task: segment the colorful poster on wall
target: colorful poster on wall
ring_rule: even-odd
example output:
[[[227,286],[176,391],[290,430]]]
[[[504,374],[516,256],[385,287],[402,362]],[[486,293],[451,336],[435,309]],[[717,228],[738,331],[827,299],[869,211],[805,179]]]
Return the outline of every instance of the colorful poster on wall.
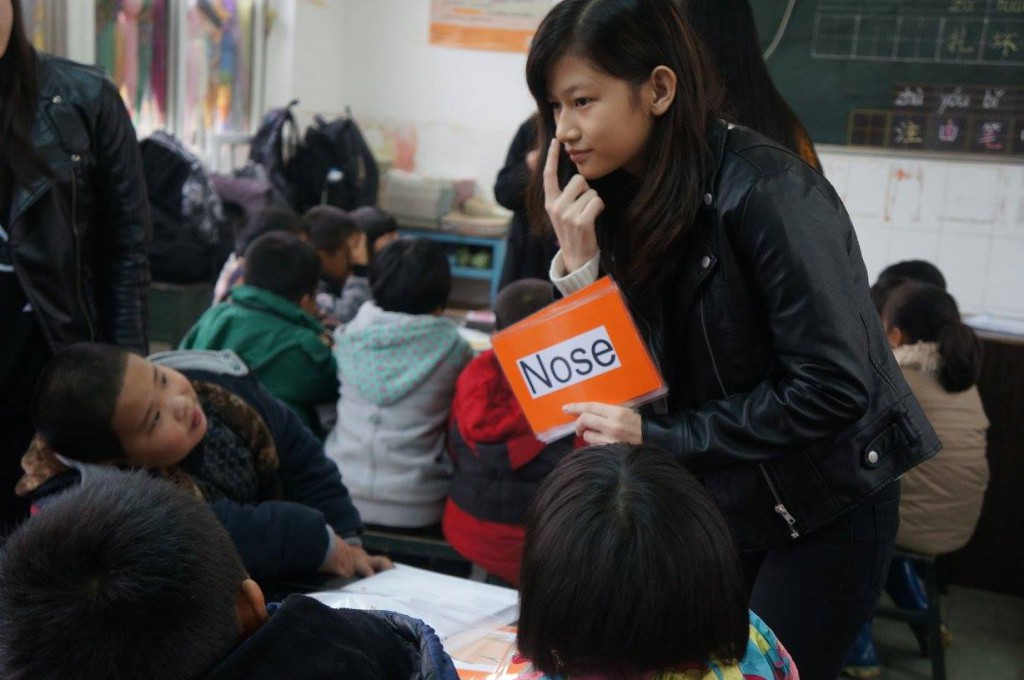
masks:
[[[509,52],[527,52],[534,33],[540,22],[557,0],[432,0],[430,35],[430,43],[434,45]]]

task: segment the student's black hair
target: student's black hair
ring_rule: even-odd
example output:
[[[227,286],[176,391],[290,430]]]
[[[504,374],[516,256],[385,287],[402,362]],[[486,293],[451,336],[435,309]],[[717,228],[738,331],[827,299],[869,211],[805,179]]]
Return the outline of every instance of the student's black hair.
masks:
[[[451,289],[451,276],[449,263],[442,249],[438,244],[422,238],[396,240],[386,247],[371,261],[368,272],[368,279],[373,299],[380,308],[386,311],[413,314],[430,314],[445,306]]]
[[[49,168],[36,151],[32,139],[32,129],[38,106],[38,58],[25,30],[20,0],[12,0],[13,12],[11,33],[7,47],[0,59],[0,219],[6,219],[4,212],[10,209],[15,183],[27,184],[36,177],[52,175]]]
[[[870,293],[872,301],[880,317],[883,315],[887,301],[892,294],[901,287],[912,280],[899,276],[890,276],[884,278],[880,277],[870,288]]]
[[[77,343],[58,350],[44,367],[37,381],[32,404],[32,416],[34,425],[50,447],[62,455],[84,462],[96,462],[125,456],[112,424],[116,403],[124,382],[129,352],[117,346],[94,343]]]
[[[877,281],[881,282],[890,278],[900,278],[912,281],[916,281],[946,290],[947,284],[944,276],[937,266],[925,260],[906,260],[889,265],[880,273]]]
[[[261,236],[267,233],[278,232],[287,232],[308,240],[310,236],[310,227],[300,214],[290,209],[271,207],[258,210],[236,239],[235,249],[236,255],[242,256],[252,243]]]
[[[496,319],[495,330],[501,330],[521,320],[542,309],[553,301],[553,287],[551,282],[539,279],[528,278],[515,281],[500,291],[495,301],[494,310]]]
[[[7,680],[67,680],[75,678],[141,678],[156,680],[200,677],[238,645],[240,628],[234,600],[247,574],[231,540],[207,505],[166,481],[149,477],[146,473],[108,471],[57,497],[38,515],[26,521],[10,536],[0,556],[0,675]]]
[[[944,390],[953,393],[960,392],[969,388],[975,384],[980,374],[982,358],[982,345],[974,331],[962,321],[956,302],[951,295],[939,287],[911,281],[901,286],[889,296],[883,315],[886,326],[899,329],[903,333],[905,344],[914,344],[918,342],[936,342],[941,359],[937,377]]]
[[[263,235],[254,241],[245,252],[245,281],[248,285],[268,291],[296,303],[306,294],[315,294],[321,268],[321,262],[313,246],[292,234],[284,232],[272,232]]]
[[[538,106],[538,160],[526,197],[532,224],[551,229],[545,210],[542,172],[550,143],[556,132],[548,80],[554,67],[565,56],[578,57],[594,70],[638,86],[648,80],[654,68],[666,65],[677,77],[676,95],[668,111],[654,119],[646,150],[646,167],[639,192],[629,205],[614,205],[609,195],[601,194],[609,210],[597,220],[600,226],[607,214],[621,214],[621,224],[614,225],[613,252],[602,252],[603,258],[619,281],[635,289],[660,284],[672,271],[656,263],[677,260],[699,208],[714,156],[709,141],[709,129],[719,113],[722,97],[719,81],[707,58],[706,51],[671,0],[562,0],[546,15],[534,37],[527,60],[526,73],[528,87]],[[559,182],[562,187],[578,172],[564,151],[559,155]]]
[[[330,205],[319,205],[311,208],[304,213],[303,217],[310,228],[310,241],[317,250],[333,254],[346,245],[349,238],[361,230],[354,219],[341,209]]]
[[[622,677],[673,670],[691,663],[702,663],[713,656],[725,661],[742,658],[748,639],[748,615],[745,585],[737,549],[723,516],[704,487],[683,466],[664,451],[651,445],[590,446],[567,455],[541,484],[528,511],[520,581],[519,650],[546,674],[567,677],[582,674]]]
[[[367,259],[371,262],[374,258],[374,244],[380,237],[398,231],[398,225],[394,217],[373,206],[362,206],[350,212],[349,215],[366,235]]]
[[[820,165],[806,128],[775,86],[764,60],[754,17],[749,0],[678,0],[684,15],[697,35],[704,43],[723,81],[725,92],[724,111],[736,122],[757,131],[793,151],[820,170]]]
[[[870,289],[872,300],[880,316],[883,314],[889,296],[896,290],[908,282],[917,282],[938,287],[946,291],[946,283],[945,278],[939,269],[933,264],[924,260],[907,260],[895,263],[885,268]]]

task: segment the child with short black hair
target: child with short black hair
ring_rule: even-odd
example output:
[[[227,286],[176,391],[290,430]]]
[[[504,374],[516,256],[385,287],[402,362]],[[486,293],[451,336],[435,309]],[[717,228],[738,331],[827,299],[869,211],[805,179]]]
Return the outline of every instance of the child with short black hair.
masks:
[[[448,450],[454,464],[454,475],[443,519],[444,536],[456,551],[488,572],[513,585],[518,584],[527,509],[536,488],[561,458],[572,449],[575,440],[571,436],[546,444],[536,438],[492,350],[488,350],[473,359],[460,375],[456,383],[448,435]],[[496,330],[500,331],[542,309],[553,301],[553,287],[549,280],[523,279],[511,283],[500,292],[495,302]]]
[[[367,276],[368,257],[366,243],[366,235],[353,218],[337,207],[326,205],[314,206],[303,215],[310,226],[312,243],[316,249],[322,265],[316,300],[321,314],[337,322],[346,323],[354,317],[361,305],[371,297]]]
[[[546,677],[643,678],[746,678],[762,680],[796,680],[799,676],[791,657],[774,634],[747,606],[746,587],[737,548],[722,514],[703,485],[667,452],[650,445],[611,444],[587,447],[566,456],[540,486],[528,513],[520,587],[519,650]]]
[[[256,212],[248,223],[244,224],[235,240],[235,249],[223,266],[215,285],[213,303],[218,303],[224,300],[232,287],[244,283],[244,274],[245,254],[252,243],[267,233],[280,232],[289,233],[304,241],[308,241],[310,237],[309,226],[297,212],[288,208],[268,207]]]
[[[445,453],[445,431],[456,378],[472,355],[453,322],[441,316],[452,285],[448,260],[438,245],[425,239],[397,240],[380,252],[370,263],[369,281],[374,300],[364,303],[353,320],[335,333],[335,349],[341,385],[337,423],[325,443],[325,450],[341,469],[365,522],[399,528],[424,528],[439,522],[450,482],[451,464]]]
[[[355,221],[361,231],[366,235],[365,242],[366,254],[368,261],[372,261],[377,254],[393,241],[399,238],[399,230],[397,222],[394,217],[374,206],[362,206],[350,212],[349,216]]]
[[[194,325],[179,345],[181,349],[233,350],[244,360],[271,394],[288,404],[315,435],[324,436],[316,413],[318,404],[332,404],[337,398],[336,364],[329,345],[329,339],[316,315],[318,311],[314,299],[321,263],[313,246],[288,233],[273,232],[265,234],[252,243],[245,254],[245,283],[231,289],[225,302],[208,309]]]
[[[38,432],[35,444],[22,460],[27,473],[19,484],[19,494],[32,496],[38,505],[101,465],[146,468],[171,479],[209,503],[233,539],[249,573],[258,578],[318,570],[343,576],[366,575],[391,565],[386,559],[369,557],[361,547],[362,523],[335,466],[325,458],[322,446],[286,405],[267,392],[232,352],[167,352],[151,361],[112,346],[81,342],[57,352],[41,373],[33,404],[33,419]]]
[[[141,473],[108,472],[59,497],[15,531],[0,551],[0,673],[7,680],[67,680],[105,677],[155,680],[299,677],[324,680],[341,676],[358,680],[435,677],[439,680],[455,680],[455,670],[430,627],[398,614],[331,609],[306,596],[293,595],[279,605],[266,606],[261,588],[249,577],[225,530],[205,505],[172,484]]]

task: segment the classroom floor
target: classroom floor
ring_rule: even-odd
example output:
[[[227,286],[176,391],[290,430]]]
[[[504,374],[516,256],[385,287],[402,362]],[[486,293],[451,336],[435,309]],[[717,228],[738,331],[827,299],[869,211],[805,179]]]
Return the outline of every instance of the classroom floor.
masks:
[[[953,642],[946,650],[947,680],[1024,680],[1024,599],[974,589],[951,586],[949,594],[943,598],[943,619],[953,636]],[[908,625],[899,621],[875,619],[874,632],[878,651],[883,667],[882,680],[928,680],[931,676],[929,660],[917,653],[917,645]]]

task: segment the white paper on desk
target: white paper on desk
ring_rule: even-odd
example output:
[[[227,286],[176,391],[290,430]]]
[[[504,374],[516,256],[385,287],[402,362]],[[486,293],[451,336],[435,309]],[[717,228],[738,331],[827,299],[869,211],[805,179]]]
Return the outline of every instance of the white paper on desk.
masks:
[[[396,563],[394,568],[354,582],[338,590],[311,593],[310,596],[333,608],[345,608],[395,611],[424,621],[433,628],[447,648],[449,639],[458,636],[461,643],[516,621],[518,617],[518,593],[514,590],[440,574]]]
[[[1018,319],[1007,317],[1002,317],[987,313],[983,313],[965,318],[964,322],[976,330],[1019,336],[1024,336],[1024,319]]]

